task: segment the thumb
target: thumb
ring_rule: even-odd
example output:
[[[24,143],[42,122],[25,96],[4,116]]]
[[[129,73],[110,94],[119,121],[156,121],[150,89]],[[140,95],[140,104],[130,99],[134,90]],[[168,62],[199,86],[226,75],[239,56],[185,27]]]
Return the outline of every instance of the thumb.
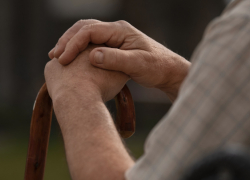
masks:
[[[101,48],[96,48],[91,51],[90,56],[90,60],[91,64],[97,67],[104,69],[118,71],[124,72],[126,74],[130,76],[133,72],[136,72],[137,67],[141,67],[137,65],[141,64],[140,63],[140,58],[136,59],[135,56],[136,51],[122,50],[115,48],[103,47],[99,47]]]

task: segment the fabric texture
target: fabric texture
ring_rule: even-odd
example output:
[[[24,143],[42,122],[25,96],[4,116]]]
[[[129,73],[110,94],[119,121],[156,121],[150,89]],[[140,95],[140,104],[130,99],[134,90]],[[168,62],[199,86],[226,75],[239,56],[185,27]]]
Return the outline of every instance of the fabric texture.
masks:
[[[126,180],[178,180],[185,173],[186,169],[211,151],[234,144],[241,144],[246,146],[250,146],[250,0],[235,0],[224,12],[222,16],[212,21],[208,27],[200,44],[191,58],[192,66],[181,88],[177,99],[170,110],[152,131],[147,139],[144,149],[144,155],[137,161],[133,167],[126,172]]]

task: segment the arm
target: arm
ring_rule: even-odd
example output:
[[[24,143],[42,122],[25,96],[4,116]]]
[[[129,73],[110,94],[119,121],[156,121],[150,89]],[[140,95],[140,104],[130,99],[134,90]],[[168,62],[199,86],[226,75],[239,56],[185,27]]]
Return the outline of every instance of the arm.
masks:
[[[85,87],[80,90],[85,92],[84,99],[79,91],[77,92],[62,94],[63,98],[59,97],[54,103],[55,112],[62,131],[66,152],[67,160],[72,178],[74,180],[88,179],[89,180],[123,180],[125,171],[134,164],[129,156],[117,132],[112,119],[100,96],[87,87]]]
[[[85,49],[89,42],[96,44],[101,44],[105,43],[108,47],[99,47],[94,49],[90,54],[90,60],[91,64],[99,68],[124,72],[136,82],[143,86],[151,88],[157,88],[165,92],[171,101],[174,101],[178,95],[179,88],[187,74],[191,64],[183,58],[147,36],[135,28],[125,21],[110,22],[102,22],[95,20],[80,20],[67,31],[65,33],[59,40],[55,48],[49,54],[50,58],[57,57],[60,63],[64,65],[69,64],[79,53]]]
[[[112,119],[107,109],[103,103],[115,96],[121,89],[128,79],[123,73],[106,71],[92,67],[88,60],[89,49],[80,54],[69,66],[61,66],[55,58],[47,64],[45,70],[45,77],[49,93],[52,99],[55,113],[63,135],[69,169],[73,180],[79,180],[83,179],[94,180],[123,180],[125,171],[135,163],[133,161],[127,152],[117,132]]]
[[[249,147],[250,111],[250,85],[249,81],[250,77],[250,53],[249,49],[250,41],[249,35],[250,29],[250,15],[249,11],[250,1],[241,1],[240,5],[235,9],[212,22],[207,29],[202,41],[196,50],[192,58],[193,65],[180,90],[179,96],[169,112],[153,130],[147,139],[145,146],[144,155],[126,174],[127,179],[153,180],[179,180],[187,171],[191,166],[209,153],[219,149],[233,145],[241,145]]]

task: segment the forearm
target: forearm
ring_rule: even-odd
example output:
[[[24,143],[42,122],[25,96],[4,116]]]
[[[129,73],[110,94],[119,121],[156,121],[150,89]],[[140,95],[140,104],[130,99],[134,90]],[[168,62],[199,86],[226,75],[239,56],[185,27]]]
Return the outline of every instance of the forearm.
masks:
[[[133,165],[133,161],[127,152],[117,132],[112,119],[100,96],[99,96],[92,91],[85,91],[84,97],[76,92],[71,93],[55,99],[54,106],[56,115],[63,134],[68,164],[72,178],[74,180],[88,179],[89,180],[120,180],[124,179],[124,174],[127,169]]]

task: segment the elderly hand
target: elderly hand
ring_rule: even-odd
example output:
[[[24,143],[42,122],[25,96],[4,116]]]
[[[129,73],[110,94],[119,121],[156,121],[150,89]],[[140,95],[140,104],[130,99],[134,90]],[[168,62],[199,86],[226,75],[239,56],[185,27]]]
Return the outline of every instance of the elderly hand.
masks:
[[[117,131],[111,116],[103,101],[106,101],[114,97],[122,88],[128,79],[128,76],[121,72],[111,71],[105,70],[92,66],[89,61],[89,54],[92,49],[101,46],[95,46],[91,45],[78,55],[73,62],[66,66],[61,65],[56,58],[47,63],[45,70],[45,77],[48,90],[53,102],[54,111],[63,136],[68,166],[71,176],[73,180],[88,179],[119,180],[123,180],[126,170],[130,168],[134,163],[125,148]]]
[[[68,94],[75,93],[81,98],[84,96],[87,96],[91,98],[102,98],[103,101],[107,101],[113,98],[117,94],[118,94],[129,78],[128,76],[121,72],[110,71],[97,68],[91,65],[89,61],[89,54],[92,49],[98,46],[91,45],[77,56],[73,62],[70,65],[66,66],[61,65],[56,58],[55,58],[47,63],[45,69],[45,78],[49,93],[53,101],[58,98],[62,98]]]
[[[104,69],[119,71],[123,72],[132,78],[136,82],[146,87],[152,87],[161,89],[167,94],[172,101],[177,97],[178,91],[180,86],[187,74],[189,69],[190,63],[180,56],[161,45],[138,30],[125,21],[109,22],[103,22],[95,20],[80,20],[68,30],[65,33],[59,40],[55,48],[50,51],[49,55],[50,59],[56,57],[62,65],[66,65],[73,61],[76,56],[87,47],[90,42],[96,44],[105,44],[109,47],[96,47],[90,54],[90,61],[92,65]]]

